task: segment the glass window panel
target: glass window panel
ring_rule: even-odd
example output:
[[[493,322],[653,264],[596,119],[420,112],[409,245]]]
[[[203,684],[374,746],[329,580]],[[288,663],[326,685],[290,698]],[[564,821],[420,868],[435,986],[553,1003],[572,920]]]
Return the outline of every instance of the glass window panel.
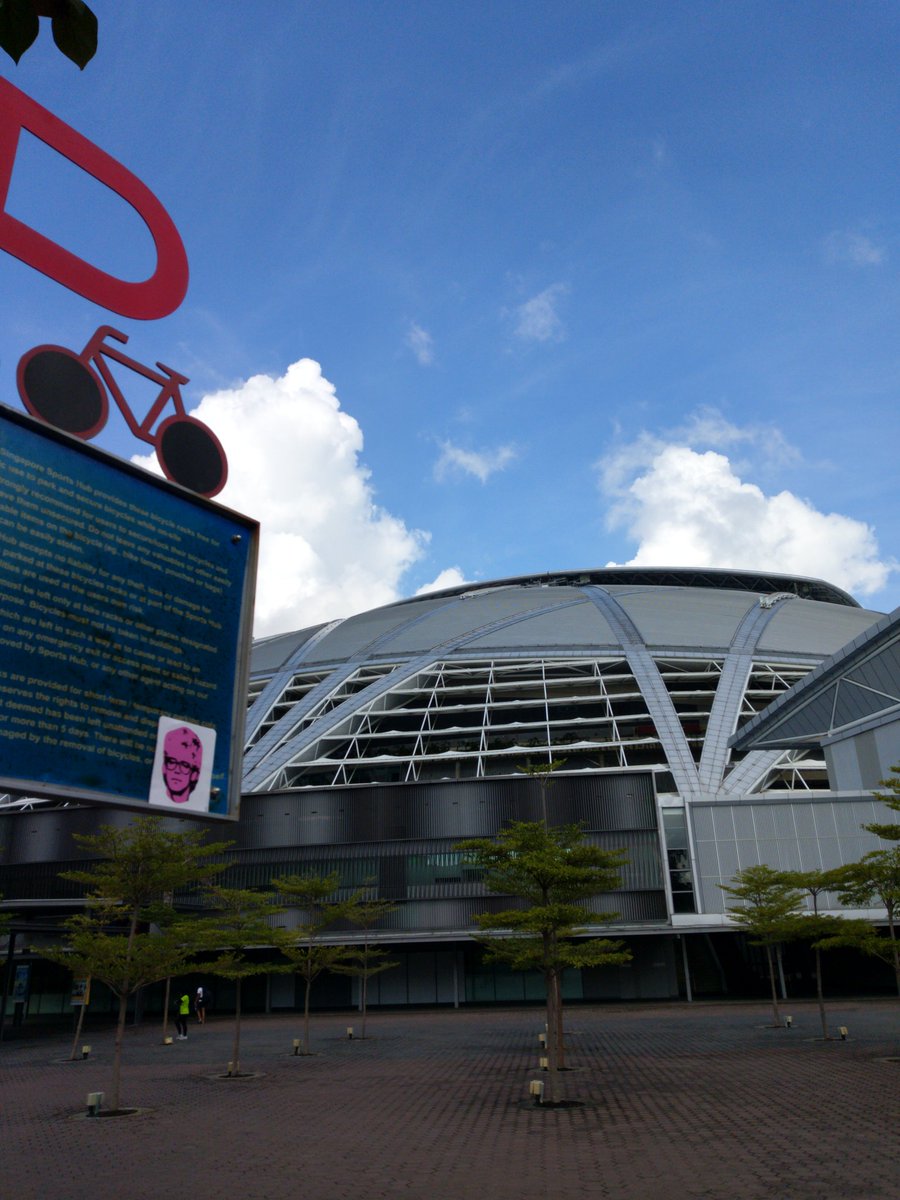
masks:
[[[528,972],[523,975],[524,993],[525,999],[531,1001],[545,999],[545,988],[544,981],[541,975],[536,972]]]
[[[521,1002],[524,998],[524,984],[522,973],[503,970],[498,967],[495,976],[495,993],[497,1001]]]
[[[563,972],[561,983],[561,988],[563,999],[568,1000],[579,1000],[583,998],[583,992],[582,971],[568,969]]]
[[[466,999],[471,1002],[492,1002],[495,998],[494,974],[483,969],[475,973],[466,973]],[[387,976],[391,976],[391,972],[386,972]]]
[[[687,837],[686,820],[684,811],[679,809],[663,809],[662,813],[667,845],[671,848],[687,846]]]

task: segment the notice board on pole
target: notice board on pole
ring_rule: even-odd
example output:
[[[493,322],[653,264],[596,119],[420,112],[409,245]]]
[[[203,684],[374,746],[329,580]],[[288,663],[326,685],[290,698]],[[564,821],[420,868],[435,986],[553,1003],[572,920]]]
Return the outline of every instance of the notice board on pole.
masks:
[[[236,819],[239,805],[242,748],[259,524],[10,409],[0,406],[0,787],[26,794],[169,813]]]

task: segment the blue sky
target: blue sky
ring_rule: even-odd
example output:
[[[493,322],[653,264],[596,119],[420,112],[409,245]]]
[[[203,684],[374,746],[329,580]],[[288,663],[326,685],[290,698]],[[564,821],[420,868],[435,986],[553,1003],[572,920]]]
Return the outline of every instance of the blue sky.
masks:
[[[263,522],[257,632],[266,633],[339,616],[440,583],[624,562],[758,568],[825,576],[877,610],[900,604],[897,444],[900,166],[897,153],[900,11],[894,3],[587,3],[301,2],[116,4],[95,0],[102,47],[82,74],[55,50],[47,27],[18,67],[4,57],[0,73],[125,164],[158,194],[182,234],[191,267],[190,291],[176,313],[151,323],[116,318],[0,252],[0,399],[17,408],[17,358],[40,341],[80,348],[99,323],[118,324],[143,362],[164,361],[192,378],[184,398],[221,436],[232,474],[220,501]],[[130,210],[31,139],[22,139],[7,209],[109,271],[139,280],[154,266],[151,240]],[[124,457],[141,451],[116,417],[96,441]]]

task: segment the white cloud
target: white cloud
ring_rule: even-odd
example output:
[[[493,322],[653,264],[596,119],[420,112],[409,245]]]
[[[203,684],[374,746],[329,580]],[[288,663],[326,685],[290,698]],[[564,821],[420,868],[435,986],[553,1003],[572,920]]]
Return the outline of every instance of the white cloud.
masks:
[[[882,589],[896,564],[881,560],[873,529],[861,521],[836,513],[825,513],[787,490],[768,496],[758,485],[743,481],[726,455],[713,450],[700,451],[688,445],[645,436],[601,462],[601,488],[614,501],[606,519],[610,528],[623,528],[638,544],[637,552],[626,565],[690,566],[758,570],[821,577],[849,591],[866,595]]]
[[[516,322],[514,331],[517,336],[525,340],[542,342],[562,340],[565,332],[557,307],[568,291],[566,285],[558,283],[552,285],[525,302],[515,309]]]
[[[408,328],[405,340],[407,345],[416,358],[420,365],[425,366],[431,365],[434,360],[434,354],[433,337],[423,328],[413,321]]]
[[[493,474],[503,469],[518,456],[515,448],[509,444],[492,450],[476,451],[465,450],[449,442],[443,442],[440,455],[433,469],[434,478],[440,482],[452,475],[461,473],[473,475],[483,483]]]
[[[424,584],[416,590],[415,594],[419,596],[442,590],[460,586],[468,582],[461,569],[455,566],[441,571],[434,580],[429,583]]]
[[[738,426],[727,420],[721,412],[712,406],[699,406],[668,439],[696,447],[714,448],[719,450],[740,448],[742,455],[752,456],[758,463],[761,459],[765,469],[795,465],[803,460],[800,451],[789,442],[777,427],[767,424]],[[740,471],[750,468],[743,458],[733,465]]]
[[[215,431],[227,452],[229,481],[216,500],[261,521],[255,635],[262,636],[297,628],[389,603],[398,597],[399,578],[422,554],[429,537],[376,506],[367,468],[359,461],[364,439],[357,420],[342,410],[334,388],[315,361],[305,358],[289,366],[280,379],[258,374],[238,386],[207,395],[192,413]],[[155,467],[155,460],[135,459],[144,466]]]
[[[732,461],[733,468],[739,472],[752,469],[746,459],[753,458],[756,469],[766,471],[773,467],[783,467],[796,464],[801,460],[800,452],[788,442],[779,429],[770,425],[754,425],[738,426],[729,421],[720,411],[711,406],[701,406],[686,416],[682,423],[660,435],[643,432],[631,443],[621,445],[600,462],[602,488],[609,496],[623,494],[633,479],[642,473],[658,454],[669,445],[689,446],[694,448],[739,451],[742,458]]]
[[[879,265],[886,260],[886,252],[883,246],[878,245],[868,237],[855,231],[836,231],[831,232],[825,239],[824,248],[827,261],[834,263],[843,263],[858,267],[862,267]]]

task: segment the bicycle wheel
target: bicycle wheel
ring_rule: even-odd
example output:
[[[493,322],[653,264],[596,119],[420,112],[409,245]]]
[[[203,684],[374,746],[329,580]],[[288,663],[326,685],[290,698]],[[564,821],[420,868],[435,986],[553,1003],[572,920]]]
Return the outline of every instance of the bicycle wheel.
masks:
[[[49,424],[85,440],[90,439],[104,427],[108,414],[108,397],[99,376],[73,352],[61,346],[43,345],[29,351],[20,359],[17,372],[17,383],[20,396],[27,411]]]
[[[157,456],[163,472],[167,478],[203,496],[212,497],[222,490],[227,479],[227,459],[219,441],[208,427],[194,418],[174,414],[160,425],[155,438]]]

